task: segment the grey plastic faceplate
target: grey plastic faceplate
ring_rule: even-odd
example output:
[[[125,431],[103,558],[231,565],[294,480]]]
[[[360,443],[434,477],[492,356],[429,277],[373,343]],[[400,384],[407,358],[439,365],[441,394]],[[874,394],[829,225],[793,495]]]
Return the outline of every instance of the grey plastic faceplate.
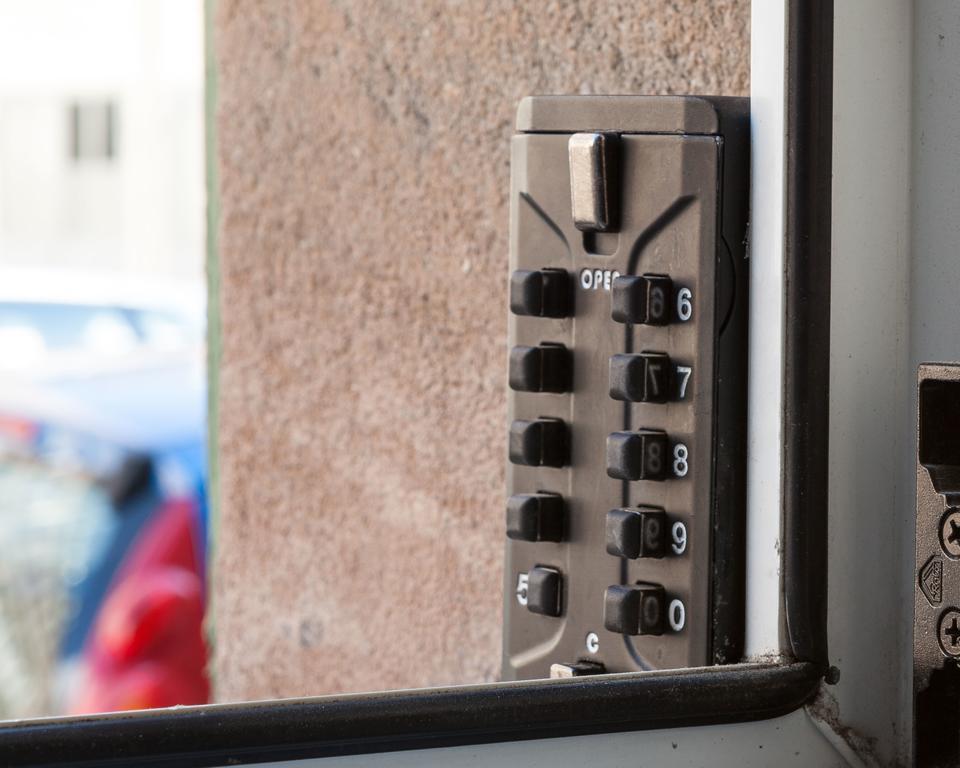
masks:
[[[509,348],[559,342],[572,351],[572,387],[567,393],[509,391],[508,421],[554,417],[566,423],[570,454],[568,465],[558,468],[507,464],[507,496],[547,491],[563,495],[567,509],[563,542],[508,540],[505,561],[504,679],[547,677],[552,664],[599,662],[607,672],[687,667],[738,660],[741,651],[742,613],[746,302],[747,100],[688,97],[532,97],[521,102],[512,149],[510,270],[566,269],[572,288],[570,317],[556,318],[509,314]],[[617,230],[599,233],[578,231],[572,216],[568,143],[573,132],[617,133]],[[610,397],[609,360],[615,353],[666,352],[674,365],[691,368],[682,400],[678,394],[685,372],[676,370],[669,402],[621,402]],[[609,510],[648,505],[667,511],[667,556],[629,560],[606,553],[604,524]],[[663,635],[624,636],[604,629],[604,592],[611,585],[641,583],[663,585],[667,618]],[[669,434],[668,480],[621,481],[607,475],[606,443],[611,432],[659,429]],[[663,326],[622,324],[611,319],[611,287],[617,275],[667,274],[673,281],[670,322]],[[562,573],[560,617],[534,614],[525,606],[524,577],[536,565]],[[675,523],[685,528],[673,536]]]

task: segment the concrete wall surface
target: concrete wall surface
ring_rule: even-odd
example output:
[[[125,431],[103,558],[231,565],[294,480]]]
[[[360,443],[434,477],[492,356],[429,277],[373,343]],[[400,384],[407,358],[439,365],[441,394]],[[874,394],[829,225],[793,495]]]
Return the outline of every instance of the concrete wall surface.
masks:
[[[748,93],[749,7],[747,0],[644,2],[633,0],[441,2],[437,0],[218,0],[212,19],[217,63],[222,351],[219,400],[220,509],[211,580],[217,698],[230,700],[495,680],[499,669],[505,449],[506,278],[509,139],[517,100],[532,93]]]

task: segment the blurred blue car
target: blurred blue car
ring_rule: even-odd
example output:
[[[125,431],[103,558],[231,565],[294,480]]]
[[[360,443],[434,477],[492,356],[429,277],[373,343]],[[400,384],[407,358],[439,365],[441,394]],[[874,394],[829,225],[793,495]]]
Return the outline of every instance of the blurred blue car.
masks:
[[[206,524],[206,390],[202,325],[174,308],[132,304],[25,300],[0,300],[0,530],[0,718],[206,702],[209,695],[202,625],[205,590]]]

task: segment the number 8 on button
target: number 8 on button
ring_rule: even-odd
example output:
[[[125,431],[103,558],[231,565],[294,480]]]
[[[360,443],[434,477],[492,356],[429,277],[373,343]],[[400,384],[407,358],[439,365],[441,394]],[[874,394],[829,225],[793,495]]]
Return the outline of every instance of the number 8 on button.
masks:
[[[665,480],[668,475],[668,438],[665,431],[644,429],[634,432],[614,432],[607,437],[606,454],[607,474],[613,478],[630,481],[645,480]]]

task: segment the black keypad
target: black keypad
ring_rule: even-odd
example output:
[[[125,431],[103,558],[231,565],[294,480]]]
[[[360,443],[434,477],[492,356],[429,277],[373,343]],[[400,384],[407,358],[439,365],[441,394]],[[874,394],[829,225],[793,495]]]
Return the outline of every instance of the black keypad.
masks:
[[[510,282],[510,310],[517,315],[557,318],[568,317],[571,313],[571,284],[567,270],[550,268],[539,270],[517,270],[513,272]]]
[[[669,399],[672,388],[672,369],[670,357],[666,353],[645,351],[638,354],[618,354],[610,357],[609,374],[609,392],[611,397],[617,400],[632,402],[648,402],[663,403]]]
[[[544,541],[560,542],[563,537],[565,506],[562,496],[555,493],[539,492],[530,494],[518,494],[510,497],[507,504],[506,522],[507,526],[507,536],[512,539],[531,542]]]
[[[748,197],[748,103],[723,100],[713,105],[725,134],[704,135],[706,100],[680,111],[676,97],[664,102],[574,98],[525,101],[514,145],[510,200],[509,310],[507,316],[509,460],[501,514],[505,514],[504,679],[522,679],[691,667],[740,661],[743,629],[742,529],[748,278],[744,246]],[[615,139],[622,151],[609,159],[603,149]],[[685,183],[663,185],[663,178],[681,179]],[[676,124],[663,133],[664,119]]]
[[[571,375],[571,356],[565,345],[546,342],[535,347],[525,346],[516,346],[511,350],[509,362],[509,385],[514,391],[563,393],[569,391]]]
[[[665,275],[644,274],[640,276],[619,276],[613,281],[611,289],[611,317],[618,322],[625,323],[655,325],[665,325],[670,322],[673,291],[672,279]]]
[[[528,572],[527,591],[527,607],[530,612],[547,616],[560,616],[562,609],[561,601],[562,579],[560,571],[556,569],[537,565]]]
[[[607,474],[613,478],[630,481],[645,480],[663,480],[667,478],[668,458],[668,438],[665,432],[657,430],[642,430],[635,432],[614,432],[607,439],[606,452]]]
[[[606,519],[606,549],[609,554],[630,559],[645,558],[662,558],[667,552],[666,515],[662,509],[655,507],[639,507],[628,509],[616,509],[608,511]]]
[[[509,439],[509,458],[512,463],[529,466],[563,467],[567,464],[569,453],[568,447],[567,428],[562,420],[550,418],[540,418],[533,420],[515,420],[511,425]]]
[[[604,627],[610,631],[628,635],[661,635],[664,631],[666,607],[665,591],[662,586],[654,584],[639,584],[637,585],[614,585],[607,588],[604,597]]]

